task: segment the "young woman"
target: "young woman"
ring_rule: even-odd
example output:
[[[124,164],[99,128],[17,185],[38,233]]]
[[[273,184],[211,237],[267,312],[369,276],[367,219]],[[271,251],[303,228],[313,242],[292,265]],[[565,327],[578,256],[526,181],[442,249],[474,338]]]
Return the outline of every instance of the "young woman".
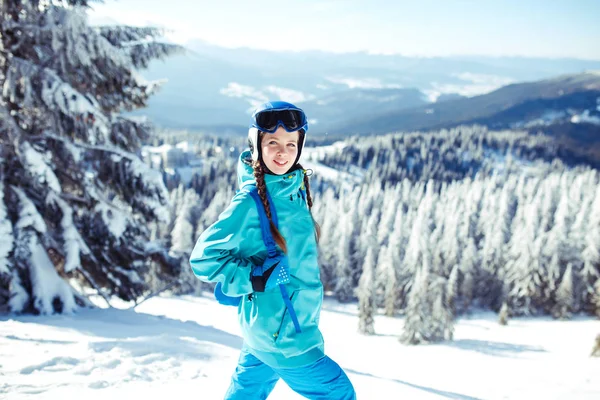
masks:
[[[238,363],[225,399],[266,399],[281,377],[293,390],[309,399],[351,400],[356,398],[352,384],[339,365],[325,355],[323,338],[318,326],[323,294],[317,257],[318,226],[314,221],[310,210],[312,206],[308,176],[302,166],[298,163],[308,128],[307,118],[302,110],[292,104],[278,101],[264,104],[253,113],[248,137],[250,149],[241,154],[238,164],[238,181],[240,188],[229,206],[199,238],[191,255],[190,262],[194,275],[206,282],[216,282],[215,295],[220,302],[237,306],[244,343]],[[260,210],[269,220],[270,232],[276,244],[276,254],[268,254],[261,229],[259,210],[248,189],[255,185],[264,210]],[[270,210],[269,197],[275,210]]]

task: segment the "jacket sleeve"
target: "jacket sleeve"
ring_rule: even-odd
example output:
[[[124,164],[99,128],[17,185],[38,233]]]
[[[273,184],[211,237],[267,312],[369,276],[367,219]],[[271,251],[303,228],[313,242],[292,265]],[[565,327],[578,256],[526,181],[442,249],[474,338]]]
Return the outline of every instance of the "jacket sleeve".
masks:
[[[219,217],[217,221],[205,230],[200,236],[190,256],[190,263],[193,273],[201,280],[205,282],[221,282],[223,294],[230,296],[240,296],[253,292],[250,277],[252,265],[248,258],[240,256],[245,252],[242,248],[246,230],[252,215],[256,216],[251,207],[255,207],[253,200],[245,194],[240,193],[233,198],[231,203]]]

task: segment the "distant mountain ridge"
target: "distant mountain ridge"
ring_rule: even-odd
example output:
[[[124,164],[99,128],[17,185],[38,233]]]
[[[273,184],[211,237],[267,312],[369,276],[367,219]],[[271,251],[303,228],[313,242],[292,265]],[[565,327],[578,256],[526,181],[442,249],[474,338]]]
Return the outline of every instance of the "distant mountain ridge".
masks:
[[[406,131],[436,129],[465,124],[478,123],[494,127],[504,128],[512,126],[523,119],[536,119],[551,110],[558,111],[569,109],[574,113],[586,110],[597,111],[600,94],[600,73],[594,72],[565,75],[545,80],[507,85],[488,94],[430,104],[410,109],[400,110],[374,115],[367,119],[354,119],[347,124],[338,128],[332,134],[348,135],[358,133],[378,134],[396,131]]]
[[[342,126],[338,121],[353,118],[367,120],[378,111],[385,113],[423,105],[434,99],[450,101],[452,97],[471,96],[488,92],[511,83],[543,79],[566,73],[576,73],[590,69],[600,69],[600,61],[560,59],[470,57],[444,57],[420,58],[395,55],[372,55],[365,53],[335,54],[317,51],[295,52],[278,52],[248,49],[228,49],[199,42],[192,42],[187,55],[171,58],[165,62],[155,62],[144,76],[149,79],[167,79],[166,83],[149,102],[149,107],[135,113],[148,115],[155,124],[161,127],[221,133],[220,127],[227,126],[229,131],[245,132],[248,122],[249,112],[256,104],[272,99],[284,99],[301,105],[310,110],[310,118],[318,121],[312,126],[327,131]],[[394,91],[403,98],[390,99],[390,94]]]

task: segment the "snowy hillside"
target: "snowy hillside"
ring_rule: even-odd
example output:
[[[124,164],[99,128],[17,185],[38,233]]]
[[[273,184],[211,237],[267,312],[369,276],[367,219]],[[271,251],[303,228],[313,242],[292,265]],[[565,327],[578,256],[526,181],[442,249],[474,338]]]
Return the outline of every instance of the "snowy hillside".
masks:
[[[14,400],[29,398],[54,399],[109,399],[192,398],[205,400],[222,399],[236,362],[241,341],[235,309],[219,305],[209,297],[184,297],[180,298],[153,298],[142,304],[136,310],[98,309],[81,311],[75,316],[0,316],[0,398]],[[402,329],[402,318],[376,317],[374,337],[355,334],[358,320],[356,304],[341,305],[333,300],[326,300],[321,322],[327,353],[347,371],[361,399],[600,399],[600,358],[589,357],[595,335],[600,332],[600,323],[590,318],[575,318],[570,321],[557,321],[547,318],[511,320],[508,326],[500,326],[494,313],[478,313],[459,319],[455,324],[455,341],[433,345],[407,346],[400,344],[397,338]],[[301,399],[280,381],[268,400]]]

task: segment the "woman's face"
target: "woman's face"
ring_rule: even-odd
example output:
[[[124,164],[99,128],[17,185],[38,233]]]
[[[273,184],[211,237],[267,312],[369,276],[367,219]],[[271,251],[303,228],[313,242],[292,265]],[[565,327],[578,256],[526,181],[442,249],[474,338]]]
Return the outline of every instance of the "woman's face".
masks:
[[[272,173],[279,175],[286,173],[292,166],[298,154],[298,149],[299,131],[287,132],[283,127],[279,127],[274,134],[265,133],[262,138],[261,143],[261,149],[263,162]]]

